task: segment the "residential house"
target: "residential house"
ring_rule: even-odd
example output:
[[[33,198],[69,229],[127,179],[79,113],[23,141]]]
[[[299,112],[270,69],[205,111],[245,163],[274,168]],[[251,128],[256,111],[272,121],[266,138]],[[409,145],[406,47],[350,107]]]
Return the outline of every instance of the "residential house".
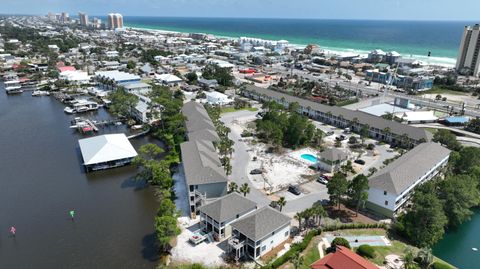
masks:
[[[331,173],[335,172],[339,170],[341,166],[345,165],[349,158],[349,156],[345,151],[335,148],[330,148],[323,151],[318,154],[318,158],[317,165],[319,169]]]
[[[198,85],[205,89],[216,89],[219,85],[217,80],[215,79],[207,80],[209,79],[199,78],[197,81]]]
[[[215,91],[211,91],[213,92],[205,92],[207,104],[208,103],[212,105],[217,105],[221,106],[230,104],[234,102],[235,101],[231,99],[226,95],[222,93]]]
[[[164,85],[169,86],[177,85],[182,82],[183,82],[183,80],[175,75],[171,74],[156,74],[155,76],[155,80],[160,83]]]
[[[232,228],[230,225],[237,220],[253,212],[257,209],[256,203],[241,195],[235,192],[233,192],[199,208],[200,214],[200,224],[203,230],[208,233],[212,232],[214,237],[220,240],[225,238],[229,238],[232,234]]]
[[[431,142],[421,144],[403,155],[369,178],[369,194],[367,203],[367,207],[372,210],[388,217],[394,217],[395,213],[404,205],[417,186],[433,178],[447,165],[451,151],[437,143]]]
[[[228,241],[229,251],[234,252],[237,259],[246,256],[252,259],[256,260],[284,242],[290,237],[290,228],[291,218],[268,206],[265,206],[246,216],[232,223],[231,224],[233,236]]]

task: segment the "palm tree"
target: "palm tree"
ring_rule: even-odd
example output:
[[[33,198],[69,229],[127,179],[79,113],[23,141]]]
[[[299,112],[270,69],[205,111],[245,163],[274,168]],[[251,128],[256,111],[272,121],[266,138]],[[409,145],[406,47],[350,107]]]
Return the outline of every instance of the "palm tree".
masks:
[[[422,269],[426,269],[430,268],[433,262],[433,255],[431,249],[427,248],[423,248],[418,251],[417,256],[418,263]]]
[[[301,223],[303,218],[303,214],[302,213],[304,212],[297,212],[294,217],[298,222],[299,224],[299,230],[301,230]]]
[[[244,196],[244,197],[250,192],[250,188],[248,184],[249,183],[245,183],[241,185],[239,190],[241,194],[242,192]]]
[[[321,225],[321,221],[322,217],[328,216],[325,210],[321,204],[320,203],[316,203],[313,207],[314,218],[318,220],[317,224],[320,225]]]
[[[228,186],[228,193],[238,192],[236,191],[238,191],[238,187],[237,183],[233,182],[230,182]]]
[[[402,259],[404,263],[404,269],[412,269],[417,268],[416,264],[414,260],[414,256],[413,252],[411,248],[407,248],[409,249],[406,249],[405,254],[402,258]]]
[[[302,259],[304,258],[299,255],[301,254],[297,252],[293,257],[292,256],[291,262],[294,266],[295,269],[297,269],[302,265],[303,265],[304,260]]]
[[[278,201],[277,202],[278,206],[280,207],[279,210],[281,212],[283,208],[286,204],[287,201],[286,201],[285,197],[280,197]]]

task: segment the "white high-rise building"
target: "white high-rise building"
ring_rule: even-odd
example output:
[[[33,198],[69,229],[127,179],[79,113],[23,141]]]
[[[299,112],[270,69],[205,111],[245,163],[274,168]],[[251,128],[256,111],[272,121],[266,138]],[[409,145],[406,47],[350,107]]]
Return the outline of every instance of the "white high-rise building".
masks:
[[[459,52],[456,64],[456,69],[459,73],[468,75],[479,76],[480,74],[480,25],[476,23],[473,27],[469,26],[465,26],[459,50]]]
[[[79,19],[80,25],[84,26],[88,26],[88,15],[85,13],[80,12],[79,15]]]
[[[108,13],[107,26],[108,28],[114,30],[114,29],[123,28],[123,17],[121,14],[117,13],[110,13],[109,15]]]

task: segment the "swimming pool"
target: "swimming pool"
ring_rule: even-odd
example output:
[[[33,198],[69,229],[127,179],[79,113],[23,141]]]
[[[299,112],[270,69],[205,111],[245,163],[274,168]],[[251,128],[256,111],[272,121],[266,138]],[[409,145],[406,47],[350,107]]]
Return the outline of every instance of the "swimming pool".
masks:
[[[300,157],[303,159],[313,163],[316,163],[317,162],[317,158],[314,155],[310,154],[302,154]]]

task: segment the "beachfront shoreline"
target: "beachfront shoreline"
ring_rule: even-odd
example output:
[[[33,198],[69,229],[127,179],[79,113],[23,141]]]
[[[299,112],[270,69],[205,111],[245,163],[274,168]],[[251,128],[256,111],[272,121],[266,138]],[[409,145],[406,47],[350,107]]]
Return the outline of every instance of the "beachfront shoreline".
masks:
[[[412,54],[408,56],[403,56],[404,59],[412,59],[420,61],[426,65],[431,66],[436,66],[448,68],[452,68],[455,66],[456,60],[455,58],[443,57],[430,57],[416,54]],[[322,48],[326,55],[336,55],[343,56],[354,55],[358,55],[362,57],[366,57],[368,55],[369,51],[351,48],[341,48],[325,46],[321,46],[320,44],[315,44]],[[135,26],[130,26],[127,24],[124,26],[128,29],[140,31],[145,31],[153,33],[168,34],[190,34],[194,32],[178,31],[152,28]],[[207,34],[212,35],[218,38],[222,38],[230,40],[235,40],[240,37],[218,35],[207,32],[201,32]],[[304,48],[309,44],[303,44],[289,43],[293,46],[300,49]],[[257,38],[263,38],[261,37],[253,35],[248,37]]]

